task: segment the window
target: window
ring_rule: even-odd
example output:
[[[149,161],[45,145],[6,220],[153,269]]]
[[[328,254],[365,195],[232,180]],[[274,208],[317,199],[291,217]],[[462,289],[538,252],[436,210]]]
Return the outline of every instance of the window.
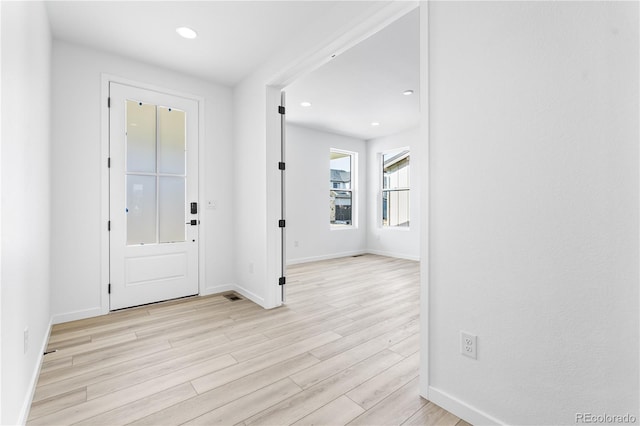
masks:
[[[404,149],[382,154],[382,222],[383,227],[409,227],[410,221],[410,154],[409,150]]]
[[[330,225],[338,227],[349,227],[353,225],[353,214],[354,196],[353,198],[354,183],[352,171],[354,170],[355,153],[331,149],[330,155]]]

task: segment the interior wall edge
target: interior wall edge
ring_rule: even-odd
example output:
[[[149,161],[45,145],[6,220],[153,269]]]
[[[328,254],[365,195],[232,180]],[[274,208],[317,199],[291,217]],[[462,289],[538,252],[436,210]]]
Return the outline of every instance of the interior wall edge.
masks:
[[[268,306],[264,298],[243,287],[239,285],[235,285],[234,290],[238,293],[255,303],[266,309],[271,309],[277,306]]]
[[[38,359],[37,366],[34,370],[29,383],[28,392],[22,407],[19,418],[19,425],[25,425],[27,421],[35,392],[43,361],[45,351],[46,351],[51,334],[53,323],[53,317],[51,317],[47,329],[47,331],[41,344]]]

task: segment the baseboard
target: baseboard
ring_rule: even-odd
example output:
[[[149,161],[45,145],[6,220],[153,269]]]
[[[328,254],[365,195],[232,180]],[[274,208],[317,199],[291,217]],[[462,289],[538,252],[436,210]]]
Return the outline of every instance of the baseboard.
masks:
[[[61,314],[54,315],[52,319],[52,324],[57,324],[72,321],[94,317],[98,316],[103,315],[101,307],[92,308],[78,311]]]
[[[471,424],[476,425],[505,425],[506,423],[501,421],[466,403],[434,387],[430,386],[428,389],[428,400],[457,416]]]
[[[262,307],[265,307],[264,298],[258,296],[254,293],[238,285],[234,284],[226,284],[222,285],[213,287],[209,287],[203,290],[203,292],[199,295],[204,296],[215,294],[218,294],[226,292],[233,291],[241,295]]]
[[[339,258],[367,254],[372,254],[395,258],[417,261],[421,260],[420,256],[416,256],[399,253],[390,252],[378,250],[360,250],[356,251],[344,252],[324,255],[293,259],[287,260],[287,265],[292,265]]]
[[[404,259],[414,261],[419,261],[421,260],[419,255],[417,256],[399,253],[383,251],[381,250],[372,250],[368,249],[366,253],[372,254],[395,258]]]
[[[266,305],[263,297],[258,296],[254,293],[238,285],[235,285],[233,289],[235,291],[253,302],[266,309]]]
[[[266,309],[264,301],[264,298],[258,296],[254,293],[242,287],[235,284],[227,284],[213,287],[209,287],[203,290],[203,292],[199,295],[204,296],[223,293],[233,291],[241,295],[255,303]]]
[[[263,299],[257,296],[251,292],[240,287],[234,284],[226,284],[218,286],[205,288],[199,295],[204,296],[231,291],[236,291],[249,299],[262,306],[264,306]],[[52,324],[56,324],[89,318],[104,315],[100,307],[93,308],[66,313],[54,315],[52,319]]]
[[[42,365],[44,353],[47,348],[53,324],[53,318],[51,318],[48,325],[47,332],[41,346],[38,357],[37,368],[35,368],[29,384],[28,398],[26,398],[19,416],[19,425],[25,425],[28,419],[29,414],[36,388]]]
[[[317,261],[335,259],[337,258],[353,256],[365,254],[368,252],[364,250],[357,250],[355,251],[343,252],[339,253],[335,253],[324,255],[307,257],[303,258],[291,259],[287,260],[287,265],[290,265],[306,263]]]
[[[200,294],[200,296],[207,296],[209,295],[222,293],[231,291],[235,291],[237,286],[234,284],[224,284],[226,285],[222,285],[213,287],[208,287],[203,290]]]

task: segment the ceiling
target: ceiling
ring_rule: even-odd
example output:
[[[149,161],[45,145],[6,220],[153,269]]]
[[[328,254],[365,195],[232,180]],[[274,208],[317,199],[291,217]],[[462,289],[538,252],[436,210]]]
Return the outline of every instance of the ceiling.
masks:
[[[419,91],[419,12],[415,9],[385,28],[329,62],[317,70],[299,79],[285,88],[287,101],[287,122],[367,140],[393,134],[418,125],[420,118]],[[311,107],[302,107],[300,102],[311,102]],[[403,95],[404,90],[414,90],[412,95]],[[379,126],[371,126],[376,121]]]
[[[310,31],[323,32],[327,37],[390,1],[299,1],[48,1],[46,5],[54,38],[123,56],[229,86],[236,85],[293,40],[302,37]],[[287,115],[290,122],[366,139],[392,133],[417,124],[418,80],[418,15],[413,12],[355,47],[343,53],[321,68],[295,82],[287,88],[289,98]],[[177,35],[175,29],[181,26],[191,27],[199,34],[195,40],[187,40]],[[296,107],[303,97],[314,104],[303,110]],[[400,92],[411,87],[416,94],[407,98]],[[382,124],[374,130],[370,124],[373,119]]]

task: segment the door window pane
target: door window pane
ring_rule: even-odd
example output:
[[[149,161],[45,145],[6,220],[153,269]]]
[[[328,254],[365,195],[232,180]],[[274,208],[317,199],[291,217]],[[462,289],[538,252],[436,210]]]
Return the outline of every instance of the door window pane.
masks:
[[[156,180],[155,176],[149,176],[127,175],[126,180],[127,193],[126,197],[127,233],[127,245],[140,244],[156,243]]]
[[[127,172],[154,173],[156,170],[156,106],[142,103],[136,101],[126,100],[126,168]]]
[[[173,108],[158,106],[158,169],[159,173],[168,174],[185,175],[186,153],[185,116],[185,112]]]
[[[176,242],[181,242],[185,241],[185,225],[186,221],[185,214],[185,178],[181,177],[159,177],[159,243]]]

